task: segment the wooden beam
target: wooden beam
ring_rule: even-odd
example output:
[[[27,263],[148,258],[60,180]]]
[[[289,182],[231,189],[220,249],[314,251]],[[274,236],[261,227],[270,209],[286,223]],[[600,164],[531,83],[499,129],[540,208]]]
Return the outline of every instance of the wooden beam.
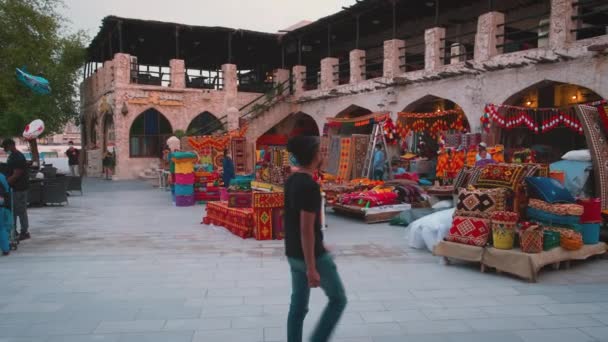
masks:
[[[122,21],[118,21],[117,26],[118,32],[119,50],[122,54],[124,52],[123,47],[123,38],[122,25]]]
[[[176,26],[175,29],[175,58],[178,59],[180,58],[179,49],[180,49],[179,40],[179,26]]]

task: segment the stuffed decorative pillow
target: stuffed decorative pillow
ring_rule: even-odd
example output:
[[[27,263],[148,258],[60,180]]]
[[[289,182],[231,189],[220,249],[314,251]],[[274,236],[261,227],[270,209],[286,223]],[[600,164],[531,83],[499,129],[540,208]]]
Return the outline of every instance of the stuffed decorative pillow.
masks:
[[[570,151],[563,155],[561,159],[563,160],[580,161],[592,161],[591,155],[589,149],[586,149],[582,150],[576,150]]]
[[[550,203],[574,203],[575,200],[571,193],[558,181],[554,179],[545,177],[528,177],[526,180],[531,198],[535,198]]]
[[[474,168],[467,167],[465,166],[457,175],[454,181],[454,193],[458,193],[458,192],[460,188],[466,188],[468,185],[471,177],[474,171]]]
[[[549,203],[536,199],[529,199],[529,207],[558,215],[565,216],[580,216],[584,214],[584,209],[582,205],[576,204],[553,204]]]
[[[525,167],[520,164],[491,164],[484,167],[481,172],[474,185],[480,188],[503,188],[510,189],[514,191],[521,183],[524,175]]]
[[[488,218],[494,211],[503,211],[506,209],[507,191],[504,189],[483,189],[471,190],[461,189],[458,195],[455,216],[463,216],[484,218]]]
[[[453,220],[452,226],[446,238],[447,241],[482,247],[487,244],[490,232],[488,220],[470,217],[455,216]]]

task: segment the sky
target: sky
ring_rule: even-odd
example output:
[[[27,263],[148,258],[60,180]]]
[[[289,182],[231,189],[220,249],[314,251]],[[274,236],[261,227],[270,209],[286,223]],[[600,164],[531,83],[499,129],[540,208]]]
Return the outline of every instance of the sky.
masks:
[[[100,27],[102,18],[108,15],[114,15],[124,17],[142,19],[174,22],[192,25],[211,26],[223,26],[233,28],[254,30],[268,32],[275,32],[288,27],[302,20],[315,20],[339,11],[342,7],[354,4],[356,0],[64,0],[65,6],[61,11],[71,23],[69,27],[73,30],[85,30],[90,38],[94,37]]]

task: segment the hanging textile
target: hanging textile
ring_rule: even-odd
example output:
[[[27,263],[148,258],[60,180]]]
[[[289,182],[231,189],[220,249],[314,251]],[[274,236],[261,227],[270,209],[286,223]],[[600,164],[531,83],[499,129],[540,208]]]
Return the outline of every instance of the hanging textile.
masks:
[[[327,165],[326,172],[332,175],[337,175],[338,171],[338,166],[340,158],[340,136],[331,136],[329,148],[329,152]]]
[[[574,107],[556,108],[535,108],[488,104],[485,108],[482,116],[480,122],[485,131],[489,132],[491,126],[494,126],[506,129],[511,129],[519,127],[524,127],[536,134],[545,133],[554,129],[563,127],[568,128],[579,134],[583,134],[583,127],[575,112]]]
[[[232,138],[231,143],[231,152],[233,161],[234,163],[236,173],[241,173],[245,172],[246,160],[246,142],[245,138]]]
[[[352,136],[354,152],[352,158],[353,162],[352,173],[352,179],[361,178],[362,174],[365,167],[365,160],[367,153],[370,136],[368,135],[354,135]]]
[[[352,164],[351,162],[352,158],[353,146],[352,141],[350,137],[344,137],[340,139],[340,156],[338,169],[337,176],[338,179],[343,181],[350,180],[352,169]]]
[[[412,113],[406,112],[398,113],[397,130],[401,137],[406,137],[409,132],[428,132],[432,137],[437,138],[440,132],[447,131],[463,132],[468,130],[463,110],[448,110],[436,112],[422,113]]]

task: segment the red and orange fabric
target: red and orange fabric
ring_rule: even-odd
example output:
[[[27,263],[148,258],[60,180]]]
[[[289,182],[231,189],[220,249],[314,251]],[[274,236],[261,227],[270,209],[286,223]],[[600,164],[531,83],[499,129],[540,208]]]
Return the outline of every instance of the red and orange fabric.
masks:
[[[254,219],[253,218],[253,210],[250,208],[229,208],[227,202],[209,202],[206,209],[207,213],[206,217],[203,218],[203,222],[225,227],[234,234],[242,238],[248,238],[252,236],[253,232]]]
[[[446,151],[442,151],[438,156],[436,170],[436,174],[437,178],[455,178],[460,170],[465,166],[465,155],[464,151],[458,151],[449,153]]]

